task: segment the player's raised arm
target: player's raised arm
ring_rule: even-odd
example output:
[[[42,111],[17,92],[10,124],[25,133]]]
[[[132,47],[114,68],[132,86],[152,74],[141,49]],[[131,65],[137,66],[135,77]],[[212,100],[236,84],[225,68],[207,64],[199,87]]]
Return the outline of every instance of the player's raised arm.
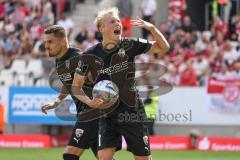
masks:
[[[154,39],[154,41],[152,41],[152,46],[148,52],[146,52],[150,54],[153,53],[159,53],[163,54],[167,52],[169,50],[170,46],[169,44],[163,35],[154,25],[139,18],[138,18],[134,20],[131,20],[131,24],[135,26],[142,27],[150,31]]]
[[[41,107],[41,111],[46,114],[48,113],[46,112],[47,110],[56,108],[68,94],[69,94],[66,87],[63,85],[63,86],[58,97],[53,101],[55,102],[48,103],[44,105]]]

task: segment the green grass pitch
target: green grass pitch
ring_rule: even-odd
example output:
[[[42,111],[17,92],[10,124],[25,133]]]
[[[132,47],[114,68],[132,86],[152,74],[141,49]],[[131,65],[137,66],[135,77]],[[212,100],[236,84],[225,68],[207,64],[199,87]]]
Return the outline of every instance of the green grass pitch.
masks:
[[[240,152],[211,152],[189,151],[161,151],[153,150],[152,153],[153,160],[240,160]],[[10,148],[8,149],[4,148],[0,148],[0,160],[62,160],[62,154],[64,149],[62,148],[57,148],[37,149],[16,149]],[[130,152],[124,151],[120,151],[115,154],[115,159],[118,160],[129,160],[133,159],[133,157]],[[84,160],[95,160],[95,159],[91,151],[87,150],[83,155],[81,159]]]

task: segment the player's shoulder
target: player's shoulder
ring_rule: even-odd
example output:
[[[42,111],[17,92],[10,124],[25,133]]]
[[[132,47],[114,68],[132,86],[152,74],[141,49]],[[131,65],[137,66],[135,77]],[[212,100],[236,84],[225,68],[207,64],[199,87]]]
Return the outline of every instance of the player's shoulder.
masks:
[[[122,37],[121,41],[137,41],[138,38],[136,37]]]
[[[80,49],[74,47],[70,47],[69,50],[71,57],[78,56],[82,53]]]
[[[143,38],[137,37],[130,37],[130,40],[136,42],[144,43],[148,43],[148,40]]]
[[[95,55],[97,50],[99,50],[100,42],[87,49],[82,53],[85,54],[89,54],[87,55],[91,54],[89,55]]]
[[[126,46],[130,44],[143,43],[148,43],[148,40],[142,38],[136,37],[123,37],[121,40],[121,45],[122,45]]]

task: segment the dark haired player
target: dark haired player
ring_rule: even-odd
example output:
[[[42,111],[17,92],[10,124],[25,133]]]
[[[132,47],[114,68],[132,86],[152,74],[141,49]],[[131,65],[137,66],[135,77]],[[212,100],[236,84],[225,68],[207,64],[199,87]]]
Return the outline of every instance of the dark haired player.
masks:
[[[46,114],[47,110],[56,108],[68,94],[70,94],[75,103],[77,112],[78,114],[85,110],[87,110],[90,108],[88,106],[77,99],[72,95],[71,91],[75,70],[82,55],[80,51],[76,48],[69,47],[67,36],[65,31],[63,27],[58,25],[52,25],[45,29],[44,41],[46,50],[48,51],[50,57],[56,57],[56,66],[57,74],[61,81],[63,85],[59,95],[53,103],[46,104],[41,108],[42,112]],[[95,156],[97,157],[98,128],[98,121],[95,117],[95,120],[91,120],[90,118],[88,122],[76,122],[72,132],[72,135],[68,144],[65,148],[65,152],[63,155],[63,160],[78,160],[80,156],[81,156],[85,149],[91,148]],[[91,83],[86,83],[86,92],[91,92]],[[118,142],[116,145],[121,146],[121,138],[119,135]]]

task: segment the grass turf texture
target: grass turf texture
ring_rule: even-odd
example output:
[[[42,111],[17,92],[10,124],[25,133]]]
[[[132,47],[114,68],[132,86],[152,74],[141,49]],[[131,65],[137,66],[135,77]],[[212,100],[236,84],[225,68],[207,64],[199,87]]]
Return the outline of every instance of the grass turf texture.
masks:
[[[240,152],[211,152],[189,151],[161,151],[154,150],[152,153],[153,160],[217,160],[240,160]],[[0,148],[0,160],[61,160],[62,158],[63,148],[59,148],[39,149],[15,149],[11,148],[11,149]],[[120,151],[115,154],[115,156],[116,160],[129,160],[133,159],[132,154],[126,151]],[[90,150],[86,150],[81,159],[86,160],[95,160],[94,156]]]

